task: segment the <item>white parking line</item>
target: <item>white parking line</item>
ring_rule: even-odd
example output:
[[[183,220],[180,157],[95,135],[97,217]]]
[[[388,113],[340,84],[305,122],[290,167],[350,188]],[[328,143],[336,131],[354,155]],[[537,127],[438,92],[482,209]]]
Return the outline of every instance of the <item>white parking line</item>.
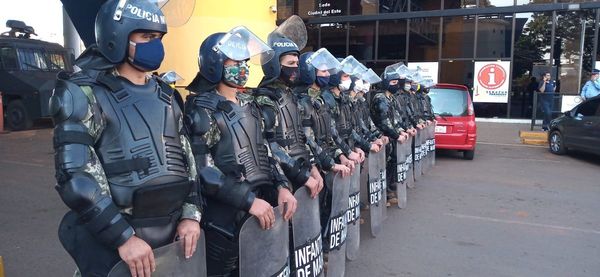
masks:
[[[471,219],[492,222],[500,223],[521,225],[551,229],[570,231],[600,235],[600,231],[596,230],[588,229],[582,229],[573,227],[552,225],[536,223],[508,220],[486,217],[474,216],[470,215],[447,213],[445,214],[447,215],[459,218],[467,219]]]

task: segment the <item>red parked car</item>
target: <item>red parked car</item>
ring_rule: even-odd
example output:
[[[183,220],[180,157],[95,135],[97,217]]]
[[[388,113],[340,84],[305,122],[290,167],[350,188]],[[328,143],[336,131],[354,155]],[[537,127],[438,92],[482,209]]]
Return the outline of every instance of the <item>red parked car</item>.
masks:
[[[437,122],[435,130],[436,149],[449,149],[463,151],[464,159],[471,160],[474,158],[476,139],[477,135],[476,130],[475,115],[473,105],[468,88],[462,85],[448,84],[438,84],[430,88],[429,94]]]

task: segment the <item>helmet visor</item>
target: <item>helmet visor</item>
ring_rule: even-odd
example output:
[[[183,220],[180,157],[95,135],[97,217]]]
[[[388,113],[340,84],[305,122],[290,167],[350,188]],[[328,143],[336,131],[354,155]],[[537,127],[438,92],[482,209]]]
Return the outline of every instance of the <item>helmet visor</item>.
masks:
[[[383,73],[385,78],[390,80],[397,79],[407,78],[410,74],[410,70],[402,63],[401,62],[399,63],[393,64],[385,68],[384,73]]]
[[[183,25],[188,22],[195,8],[195,0],[120,0],[117,5],[114,17],[115,20],[120,20],[120,16],[136,19],[144,19],[154,23],[162,24],[166,24],[171,27],[178,27]]]
[[[358,76],[359,72],[360,73],[367,69],[365,67],[362,71],[361,68],[362,64],[351,55],[342,60],[340,64],[341,64],[340,71],[341,71],[352,76]]]
[[[166,82],[170,84],[172,84],[178,81],[183,80],[183,77],[182,77],[174,71],[169,71],[162,74],[161,73],[161,78]]]
[[[222,39],[212,49],[220,52],[230,59],[237,61],[250,60],[251,63],[258,65],[263,65],[273,58],[274,52],[270,47],[248,29],[244,26],[239,26],[234,28],[224,35]]]
[[[378,83],[382,81],[380,77],[371,69],[369,69],[361,75],[362,79],[366,82],[370,84],[374,84]]]
[[[340,62],[325,48],[321,48],[312,54],[306,61],[306,63],[311,65],[318,70],[327,70],[330,74],[334,74],[338,72],[341,66]]]

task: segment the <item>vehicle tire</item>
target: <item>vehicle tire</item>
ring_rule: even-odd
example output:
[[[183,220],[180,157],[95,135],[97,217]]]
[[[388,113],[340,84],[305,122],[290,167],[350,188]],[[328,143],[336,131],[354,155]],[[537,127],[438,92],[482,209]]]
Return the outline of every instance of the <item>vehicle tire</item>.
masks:
[[[559,155],[563,155],[566,154],[567,150],[566,146],[564,144],[564,140],[562,135],[560,131],[556,130],[552,130],[549,136],[549,149],[551,153]]]
[[[463,158],[466,160],[473,160],[474,158],[474,156],[475,150],[467,150],[463,152]]]
[[[13,100],[8,103],[6,113],[6,122],[7,127],[14,131],[24,130],[32,127],[33,122],[26,110],[25,106],[21,100]]]

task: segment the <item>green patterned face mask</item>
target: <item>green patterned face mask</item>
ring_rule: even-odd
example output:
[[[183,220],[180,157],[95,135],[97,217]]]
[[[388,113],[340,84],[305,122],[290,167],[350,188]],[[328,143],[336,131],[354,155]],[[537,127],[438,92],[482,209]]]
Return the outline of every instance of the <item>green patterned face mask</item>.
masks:
[[[246,62],[247,61],[243,61],[235,65],[228,65],[224,66],[223,80],[228,83],[236,87],[243,88],[246,83],[248,79],[249,71],[249,67]]]

